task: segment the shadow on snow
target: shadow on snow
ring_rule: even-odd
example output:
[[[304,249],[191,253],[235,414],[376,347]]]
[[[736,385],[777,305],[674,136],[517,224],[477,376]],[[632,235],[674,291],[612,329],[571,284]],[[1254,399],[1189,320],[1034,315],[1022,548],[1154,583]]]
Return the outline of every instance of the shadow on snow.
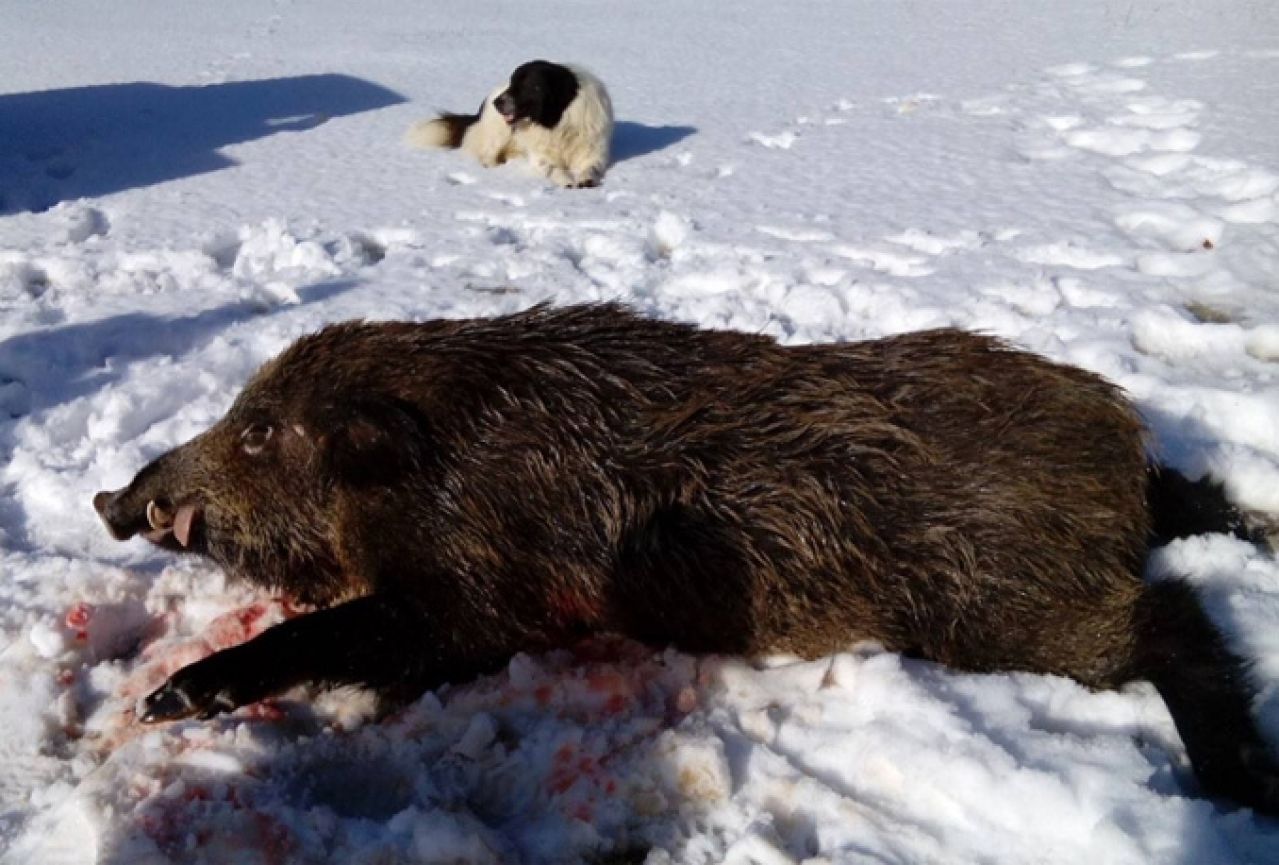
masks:
[[[694,127],[677,125],[661,126],[650,126],[640,123],[628,121],[618,121],[615,125],[611,148],[612,161],[616,163],[646,155],[673,145],[693,134],[698,130]]]
[[[0,214],[49,208],[60,201],[97,196],[218,170],[237,163],[217,149],[283,132],[312,129],[330,119],[402,103],[404,97],[377,84],[342,74],[316,74],[291,77],[194,86],[172,86],[144,81],[0,95]]]

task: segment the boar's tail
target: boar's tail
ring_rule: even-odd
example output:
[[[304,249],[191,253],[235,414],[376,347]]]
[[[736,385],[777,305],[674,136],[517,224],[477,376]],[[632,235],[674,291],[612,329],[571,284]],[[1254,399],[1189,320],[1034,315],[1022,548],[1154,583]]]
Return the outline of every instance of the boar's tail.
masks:
[[[1241,511],[1228,500],[1220,483],[1208,476],[1192,482],[1179,472],[1166,466],[1152,464],[1148,469],[1147,496],[1152,518],[1151,545],[1158,546],[1182,537],[1212,533],[1223,533],[1264,546],[1269,544],[1265,527],[1250,525]]]
[[[1279,764],[1262,738],[1251,712],[1255,689],[1249,679],[1248,665],[1228,648],[1224,636],[1208,618],[1193,587],[1179,579],[1169,579],[1145,586],[1134,611],[1135,676],[1151,681],[1166,703],[1201,786],[1206,794],[1228,798],[1263,813],[1279,817]]]

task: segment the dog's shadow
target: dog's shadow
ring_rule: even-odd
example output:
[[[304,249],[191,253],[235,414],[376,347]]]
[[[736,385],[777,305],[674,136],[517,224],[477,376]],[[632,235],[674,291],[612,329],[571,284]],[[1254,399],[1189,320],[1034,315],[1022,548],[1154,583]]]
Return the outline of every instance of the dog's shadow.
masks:
[[[615,163],[646,155],[669,147],[697,132],[696,127],[679,125],[649,126],[644,124],[630,121],[619,121],[615,123],[612,144],[612,158]]]
[[[0,94],[0,214],[44,210],[61,201],[95,197],[213,171],[237,164],[222,148],[282,133],[309,131],[329,120],[404,102],[403,96],[372,82],[342,74],[312,74],[273,79],[241,81],[195,86],[176,86],[147,82],[104,84],[34,92]]]

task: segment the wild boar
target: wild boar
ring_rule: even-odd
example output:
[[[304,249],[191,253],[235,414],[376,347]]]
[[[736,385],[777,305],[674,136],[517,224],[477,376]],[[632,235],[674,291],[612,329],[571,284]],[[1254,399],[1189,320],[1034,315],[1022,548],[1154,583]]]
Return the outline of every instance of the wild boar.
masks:
[[[338,324],[301,339],[257,373],[218,424],[144,468],[125,489],[97,494],[93,503],[116,539],[143,535],[165,549],[206,555],[234,575],[323,608],[183,669],[146,700],[145,721],[214,715],[303,683],[367,685],[394,702],[502,667],[514,652],[537,652],[601,630],[694,652],[754,654],[782,650],[815,657],[865,640],[962,670],[1055,672],[1099,689],[1148,678],[1167,702],[1203,789],[1270,813],[1279,812],[1279,771],[1253,720],[1248,672],[1182,580],[1142,581],[1148,550],[1167,533],[1244,528],[1219,489],[1149,465],[1143,424],[1118,389],[1097,376],[967,332],[945,329],[854,343],[784,347],[765,337],[645,319],[613,304],[530,311],[487,320]]]

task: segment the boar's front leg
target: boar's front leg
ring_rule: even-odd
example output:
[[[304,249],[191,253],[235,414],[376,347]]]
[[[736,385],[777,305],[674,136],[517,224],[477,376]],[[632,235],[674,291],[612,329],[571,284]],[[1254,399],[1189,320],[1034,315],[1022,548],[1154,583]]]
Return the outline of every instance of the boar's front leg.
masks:
[[[446,681],[470,678],[506,660],[490,654],[488,664],[475,657],[467,658],[439,643],[427,615],[408,600],[396,596],[374,594],[286,621],[243,644],[216,653],[175,673],[166,683],[145,699],[141,721],[149,723],[197,716],[207,718],[265,698],[306,682],[327,685],[360,684],[404,699]]]

